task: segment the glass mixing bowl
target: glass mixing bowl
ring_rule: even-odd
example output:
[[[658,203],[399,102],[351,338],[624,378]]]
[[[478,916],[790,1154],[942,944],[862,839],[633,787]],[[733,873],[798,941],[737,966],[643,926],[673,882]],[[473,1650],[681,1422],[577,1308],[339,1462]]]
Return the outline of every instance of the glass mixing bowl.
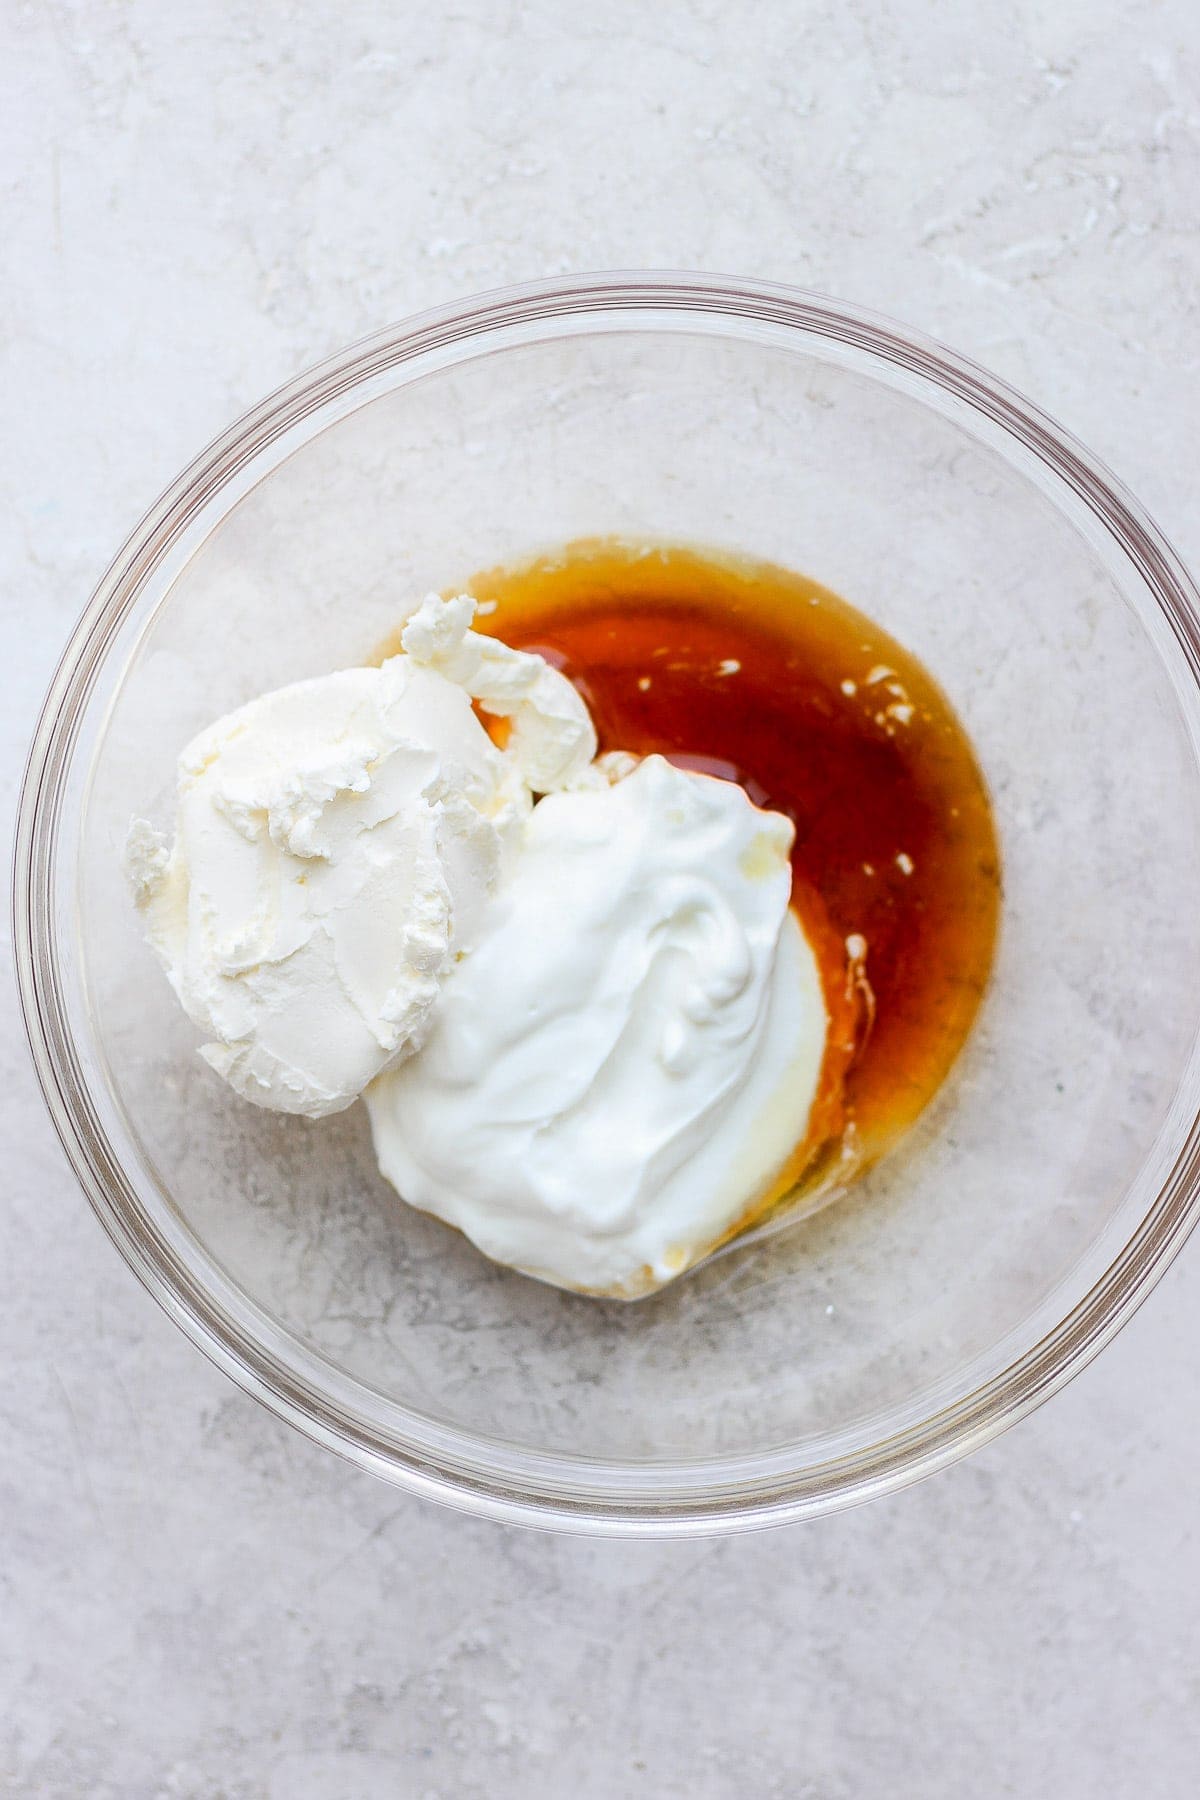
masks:
[[[839,303],[752,282],[656,275],[585,278],[523,288],[433,311],[337,355],[271,397],[218,440],[166,492],[119,555],[77,627],[49,694],[31,754],[17,842],[15,940],[28,1031],[49,1106],[79,1179],[111,1236],[170,1315],[238,1382],[315,1439],[405,1487],[510,1521],[676,1534],[797,1519],[898,1487],[984,1442],[1062,1384],[1126,1319],[1183,1239],[1197,1209],[1200,983],[1200,631],[1196,590],[1149,519],[1079,445],[1002,383],[923,338]],[[994,982],[955,1075],[899,1152],[831,1208],[764,1242],[735,1249],[654,1298],[628,1306],[574,1298],[490,1265],[447,1228],[402,1207],[376,1171],[362,1106],[317,1124],[269,1115],[238,1102],[196,1056],[196,1038],[142,940],[120,866],[131,814],[170,819],[175,753],[197,728],[269,687],[370,658],[412,596],[569,540],[599,533],[697,543],[767,558],[813,575],[859,606],[924,660],[965,720],[991,786],[1004,855],[1005,908]]]

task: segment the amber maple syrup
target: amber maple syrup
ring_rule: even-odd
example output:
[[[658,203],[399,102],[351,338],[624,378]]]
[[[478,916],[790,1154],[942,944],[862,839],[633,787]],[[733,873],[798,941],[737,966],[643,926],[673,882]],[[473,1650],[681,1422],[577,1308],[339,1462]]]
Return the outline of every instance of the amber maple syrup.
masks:
[[[543,656],[570,677],[590,706],[602,749],[661,753],[680,766],[737,780],[758,805],[779,810],[794,820],[793,903],[819,959],[832,1025],[823,1077],[808,1136],[772,1199],[808,1169],[828,1166],[831,1146],[864,1167],[898,1139],[938,1089],[965,1039],[988,979],[996,937],[1000,891],[998,846],[986,787],[968,739],[944,695],[914,657],[864,615],[811,579],[772,565],[688,550],[588,541],[520,568],[488,570],[462,584],[482,603],[476,628]]]

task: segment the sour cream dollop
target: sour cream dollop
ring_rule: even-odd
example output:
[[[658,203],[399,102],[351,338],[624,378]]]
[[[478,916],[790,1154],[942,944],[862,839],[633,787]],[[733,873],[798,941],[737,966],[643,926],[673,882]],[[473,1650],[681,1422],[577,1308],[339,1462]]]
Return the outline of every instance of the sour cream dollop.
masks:
[[[817,959],[789,908],[792,825],[782,815],[757,809],[736,784],[681,770],[651,755],[623,778],[546,796],[522,820],[518,845],[486,907],[470,948],[446,975],[422,1049],[373,1082],[366,1095],[380,1168],[404,1199],[460,1228],[488,1256],[557,1285],[629,1298],[650,1291],[702,1258],[772,1187],[804,1134],[822,1067],[828,1022]]]

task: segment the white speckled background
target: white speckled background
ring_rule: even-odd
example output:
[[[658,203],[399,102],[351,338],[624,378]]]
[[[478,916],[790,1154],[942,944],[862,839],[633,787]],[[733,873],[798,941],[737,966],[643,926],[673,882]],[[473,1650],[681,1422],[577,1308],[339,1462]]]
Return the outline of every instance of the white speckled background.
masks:
[[[1040,400],[1113,464],[1193,561],[1200,560],[1195,448],[1200,389],[1200,15],[1190,0],[852,0],[849,5],[597,0],[590,4],[324,5],[5,2],[0,37],[16,96],[2,117],[5,206],[2,493],[5,817],[42,687],[73,618],[128,526],[194,450],[249,403],[318,354],[413,308],[523,276],[617,265],[706,267],[798,281],[893,312],[990,364]],[[54,1800],[540,1800],[648,1797],[957,1800],[964,1794],[1191,1800],[1200,1766],[1196,1405],[1200,1252],[1187,1253],[1129,1329],[1065,1395],[976,1459],[899,1498],[806,1528],[694,1545],[609,1544],[509,1532],[409,1501],[310,1447],[236,1392],[168,1325],[107,1245],[51,1140],[7,985],[0,1098],[8,1163],[0,1237],[0,1794]]]

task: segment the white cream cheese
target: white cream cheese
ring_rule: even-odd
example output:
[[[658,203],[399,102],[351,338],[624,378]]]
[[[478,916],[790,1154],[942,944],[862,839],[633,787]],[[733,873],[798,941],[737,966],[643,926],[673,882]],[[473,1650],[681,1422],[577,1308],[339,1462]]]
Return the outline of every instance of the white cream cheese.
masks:
[[[557,1285],[630,1297],[649,1291],[700,1259],[771,1186],[804,1134],[822,1065],[828,1020],[816,960],[789,907],[792,825],[780,815],[758,810],[735,784],[681,771],[653,755],[614,785],[582,787],[542,799],[522,825],[520,844],[485,911],[470,952],[447,975],[423,1050],[376,1080],[366,1094],[381,1169],[406,1200],[462,1229],[485,1254]]]
[[[584,775],[596,748],[589,716],[573,686],[541,660],[470,632],[475,602],[430,595],[402,635],[406,651],[378,668],[353,669],[287,687],[253,701],[199,734],[178,760],[178,820],[173,845],[142,820],[132,825],[126,857],[147,932],[185,1009],[210,1039],[200,1053],[245,1098],[275,1110],[320,1116],[348,1106],[372,1078],[420,1045],[446,972],[475,939],[507,844],[540,793]],[[506,751],[496,751],[473,711],[471,699],[515,721]]]
[[[401,636],[407,656],[459,685],[491,715],[511,718],[512,734],[508,747],[526,785],[537,793],[549,793],[568,786],[582,778],[597,750],[596,736],[589,713],[577,689],[539,655],[514,650],[498,640],[468,630],[478,604],[467,594],[446,602],[431,593],[410,618]]]

